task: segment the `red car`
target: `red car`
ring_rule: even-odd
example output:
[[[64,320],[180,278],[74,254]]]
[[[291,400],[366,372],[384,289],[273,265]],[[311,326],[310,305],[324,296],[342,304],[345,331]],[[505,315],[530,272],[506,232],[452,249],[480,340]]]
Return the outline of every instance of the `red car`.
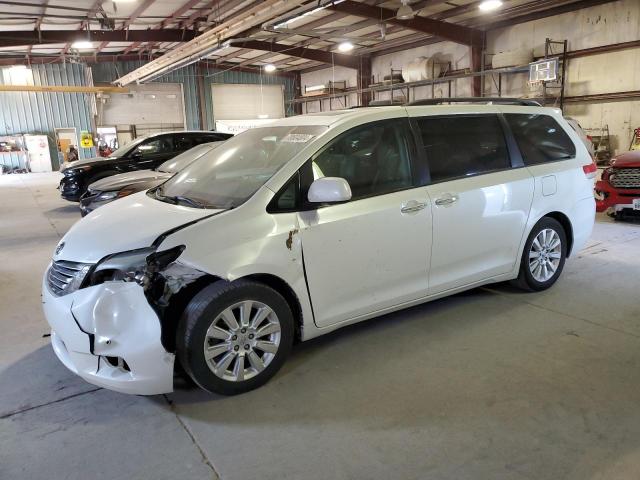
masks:
[[[612,217],[619,218],[625,216],[640,216],[640,151],[631,151],[618,155],[612,159],[609,167],[604,170],[601,179],[595,185],[596,197],[596,207],[598,212],[607,211]]]

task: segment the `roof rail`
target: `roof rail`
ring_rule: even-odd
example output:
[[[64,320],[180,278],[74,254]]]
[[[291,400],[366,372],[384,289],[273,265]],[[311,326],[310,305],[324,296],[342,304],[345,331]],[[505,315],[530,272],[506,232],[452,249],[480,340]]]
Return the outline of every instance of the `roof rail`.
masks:
[[[407,106],[420,106],[439,105],[445,103],[482,103],[493,104],[514,105],[542,107],[538,101],[519,98],[497,97],[452,97],[446,98],[435,98],[411,101],[405,104]]]

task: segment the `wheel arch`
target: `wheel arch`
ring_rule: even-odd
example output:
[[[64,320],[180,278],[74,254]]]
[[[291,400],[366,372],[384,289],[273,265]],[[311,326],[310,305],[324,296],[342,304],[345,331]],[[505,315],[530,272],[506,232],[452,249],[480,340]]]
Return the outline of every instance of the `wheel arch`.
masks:
[[[573,232],[573,228],[570,220],[567,215],[559,211],[555,211],[544,214],[541,218],[547,217],[552,218],[560,223],[565,231],[568,243],[567,248],[567,258],[571,255],[574,239]]]
[[[284,280],[276,275],[264,273],[256,273],[241,277],[242,279],[249,280],[253,280],[264,284],[272,288],[280,294],[281,294],[291,309],[294,320],[295,332],[295,341],[301,341],[303,316],[302,311],[302,306],[297,295],[292,287]]]

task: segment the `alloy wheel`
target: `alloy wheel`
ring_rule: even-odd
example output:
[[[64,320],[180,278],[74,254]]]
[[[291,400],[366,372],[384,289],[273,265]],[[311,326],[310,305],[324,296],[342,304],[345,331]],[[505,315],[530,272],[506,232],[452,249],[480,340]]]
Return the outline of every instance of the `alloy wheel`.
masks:
[[[279,319],[273,310],[268,305],[255,301],[247,300],[232,305],[221,312],[213,321],[206,332],[204,344],[204,356],[210,370],[218,377],[227,381],[238,382],[247,380],[254,377],[264,370],[273,360],[279,348],[281,336],[281,327]]]
[[[562,256],[562,243],[559,234],[553,229],[547,228],[540,231],[531,244],[529,255],[529,268],[532,275],[535,280],[542,283],[546,282],[552,278],[559,267]]]

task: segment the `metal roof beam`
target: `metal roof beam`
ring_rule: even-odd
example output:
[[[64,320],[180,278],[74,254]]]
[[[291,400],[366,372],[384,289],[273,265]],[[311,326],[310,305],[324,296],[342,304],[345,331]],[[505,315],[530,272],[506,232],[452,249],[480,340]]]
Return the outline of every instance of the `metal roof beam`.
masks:
[[[160,30],[93,30],[89,31],[75,30],[58,30],[24,31],[7,31],[0,33],[0,47],[10,47],[64,43],[77,41],[106,42],[144,42],[148,41],[163,42],[179,42],[188,41],[196,37],[195,32],[188,30],[168,29]]]
[[[371,6],[351,0],[345,0],[339,3],[331,5],[328,9],[338,12],[370,19],[401,26],[422,33],[433,35],[460,44],[470,46],[481,46],[483,43],[484,33],[483,31],[455,24],[418,16],[408,20],[401,20],[396,18],[396,12],[385,8]]]

